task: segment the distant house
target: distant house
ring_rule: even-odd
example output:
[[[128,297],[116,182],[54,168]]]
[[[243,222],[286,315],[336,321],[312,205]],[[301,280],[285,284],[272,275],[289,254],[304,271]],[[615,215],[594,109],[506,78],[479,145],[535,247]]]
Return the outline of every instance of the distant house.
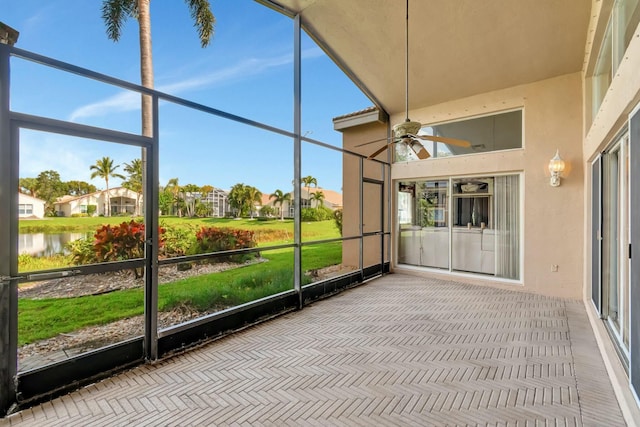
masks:
[[[62,216],[69,217],[75,214],[87,214],[96,216],[101,215],[107,216],[107,194],[106,189],[89,194],[80,196],[70,196],[68,195],[58,198],[54,205],[57,216]],[[142,195],[139,196],[137,192],[121,187],[116,187],[109,189],[110,216],[123,215],[132,215],[141,212],[140,206],[137,206],[138,202],[142,206]]]
[[[221,189],[213,187],[213,190],[207,193],[197,192],[185,192],[181,193],[185,202],[193,202],[196,200],[208,207],[209,209],[207,216],[214,217],[224,217],[229,210],[228,193]],[[171,214],[177,214],[175,211]]]
[[[43,218],[45,214],[45,201],[19,192],[18,218]]]
[[[342,209],[343,206],[342,193],[327,189],[319,187],[317,188],[309,188],[309,193],[305,188],[301,188],[301,197],[304,205],[308,202],[308,206],[302,206],[305,207],[316,207],[315,202],[310,196],[317,192],[322,192],[324,196],[323,205],[328,208],[332,210]]]
[[[303,208],[316,207],[316,202],[311,197],[311,195],[317,192],[322,192],[324,196],[323,205],[332,210],[342,209],[343,203],[341,193],[331,190],[319,187],[320,188],[309,188],[308,192],[307,188],[301,187],[301,207]],[[282,206],[279,204],[275,206],[275,199],[269,199],[270,193],[263,193],[262,197],[261,206],[273,206],[276,212],[275,216],[280,216],[280,210],[284,208],[285,215],[283,216],[294,217],[293,192],[290,193],[291,201],[285,201]]]

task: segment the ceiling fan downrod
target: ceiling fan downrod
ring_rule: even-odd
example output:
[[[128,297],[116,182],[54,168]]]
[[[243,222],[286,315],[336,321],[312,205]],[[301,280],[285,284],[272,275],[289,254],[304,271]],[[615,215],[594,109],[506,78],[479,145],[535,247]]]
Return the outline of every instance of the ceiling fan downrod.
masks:
[[[394,136],[397,138],[404,138],[411,134],[417,134],[422,126],[421,123],[411,121],[408,114],[409,110],[409,0],[406,0],[405,29],[405,109],[406,117],[404,122],[398,124],[393,127]]]

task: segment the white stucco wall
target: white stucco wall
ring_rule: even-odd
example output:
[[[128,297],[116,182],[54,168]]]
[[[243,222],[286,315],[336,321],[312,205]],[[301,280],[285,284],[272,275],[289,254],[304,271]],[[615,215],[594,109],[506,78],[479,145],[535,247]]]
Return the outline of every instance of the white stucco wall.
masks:
[[[582,156],[582,85],[580,72],[555,78],[471,97],[411,111],[409,117],[424,124],[436,124],[463,118],[469,118],[519,108],[524,109],[523,148],[519,149],[394,164],[391,173],[393,181],[402,180],[507,173],[523,173],[522,207],[523,235],[522,245],[523,267],[521,284],[504,284],[503,286],[520,288],[547,295],[581,298],[584,282],[583,263],[585,207]],[[387,128],[382,125],[368,125],[345,130],[345,147],[366,154],[372,150],[367,146],[358,148],[354,146],[384,136]],[[354,215],[354,206],[348,202],[357,198],[357,188],[346,183],[357,182],[357,163],[345,157],[344,189],[345,215]],[[561,187],[554,188],[549,185],[548,162],[558,148],[567,165]],[[456,275],[458,280],[496,284],[495,279],[470,276]],[[351,230],[358,223],[353,218],[345,220],[346,230]],[[403,121],[405,116],[395,116],[390,119],[391,124]],[[424,274],[439,275],[435,272],[422,270]],[[397,241],[394,224],[392,242]],[[552,272],[552,265],[558,265],[558,272]],[[345,242],[346,258],[349,250]],[[421,274],[413,268],[412,274]]]
[[[19,218],[34,217],[43,218],[45,214],[45,201],[20,193],[18,193],[19,197],[18,204],[28,204],[33,206],[33,214],[18,214]]]

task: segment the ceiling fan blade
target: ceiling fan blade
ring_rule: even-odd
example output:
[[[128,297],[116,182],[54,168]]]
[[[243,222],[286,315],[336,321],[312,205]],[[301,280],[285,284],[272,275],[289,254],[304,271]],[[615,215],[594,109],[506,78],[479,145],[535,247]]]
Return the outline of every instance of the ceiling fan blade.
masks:
[[[463,147],[471,147],[471,143],[469,141],[453,138],[437,136],[425,135],[410,135],[413,137],[425,140],[429,140],[444,143],[449,145],[453,145]]]
[[[417,151],[414,149],[415,154],[416,154],[419,159],[423,160],[427,159],[431,157],[429,152],[425,149],[427,148],[422,147],[422,149]]]
[[[382,141],[388,140],[390,138],[383,138],[379,139],[371,141],[357,145],[354,146],[354,148],[363,146]]]
[[[379,149],[374,152],[367,157],[368,159],[372,159],[387,149],[390,145],[390,143],[386,144]]]

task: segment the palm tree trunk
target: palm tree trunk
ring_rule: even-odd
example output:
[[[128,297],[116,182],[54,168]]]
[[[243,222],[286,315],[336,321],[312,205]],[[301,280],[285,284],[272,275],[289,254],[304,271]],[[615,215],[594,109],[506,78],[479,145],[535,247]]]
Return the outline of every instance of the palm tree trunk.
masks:
[[[141,195],[139,191],[136,196],[136,205],[134,211],[134,216],[138,216],[140,211],[140,199]]]
[[[110,199],[109,184],[108,175],[105,179],[106,187],[106,196],[105,200],[106,204],[106,209],[105,216],[108,217],[109,217],[111,213],[110,204]]]
[[[141,67],[141,82],[143,87],[150,88],[154,88],[154,78],[152,58],[151,28],[150,17],[150,0],[138,0],[138,12],[140,49]],[[152,97],[148,95],[143,95],[141,107],[142,123],[142,136],[153,137]],[[142,147],[141,152],[142,174],[142,191],[145,192],[147,179],[146,173],[147,167],[147,156],[146,149]]]
[[[154,82],[152,58],[151,28],[150,19],[150,12],[149,10],[150,0],[138,0],[138,8],[139,14],[138,18],[139,24],[140,55],[141,59],[141,82],[143,87],[150,88],[154,88]],[[142,134],[145,136],[152,136],[153,127],[152,112],[152,98],[147,95],[142,95]],[[143,173],[145,169],[143,164]]]

